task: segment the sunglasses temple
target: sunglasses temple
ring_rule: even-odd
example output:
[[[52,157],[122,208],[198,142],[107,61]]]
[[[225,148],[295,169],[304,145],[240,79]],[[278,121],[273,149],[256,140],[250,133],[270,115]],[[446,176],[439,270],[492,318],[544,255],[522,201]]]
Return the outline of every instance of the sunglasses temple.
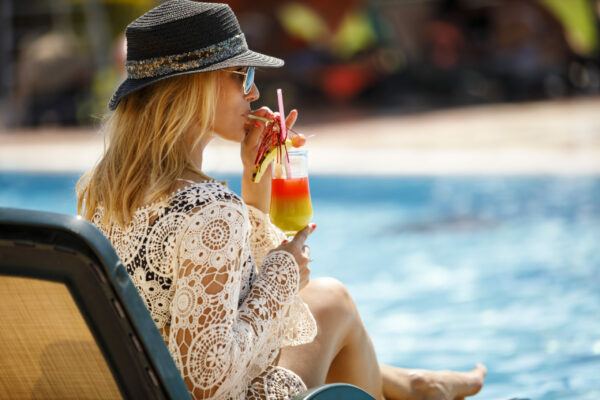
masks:
[[[245,95],[247,95],[251,90],[252,86],[254,82],[254,67],[249,67],[247,74],[245,76],[243,84],[244,85],[243,90]]]

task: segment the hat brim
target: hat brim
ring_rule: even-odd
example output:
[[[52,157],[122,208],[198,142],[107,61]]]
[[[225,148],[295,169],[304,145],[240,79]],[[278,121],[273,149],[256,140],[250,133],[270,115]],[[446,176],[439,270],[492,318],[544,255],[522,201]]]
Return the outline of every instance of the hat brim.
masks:
[[[111,98],[108,106],[111,111],[114,111],[121,99],[135,91],[161,80],[176,76],[188,74],[205,72],[235,67],[258,67],[277,68],[284,65],[284,61],[278,58],[269,56],[249,50],[225,60],[206,67],[196,68],[184,71],[179,71],[156,77],[137,79],[133,79],[129,78],[122,82]]]

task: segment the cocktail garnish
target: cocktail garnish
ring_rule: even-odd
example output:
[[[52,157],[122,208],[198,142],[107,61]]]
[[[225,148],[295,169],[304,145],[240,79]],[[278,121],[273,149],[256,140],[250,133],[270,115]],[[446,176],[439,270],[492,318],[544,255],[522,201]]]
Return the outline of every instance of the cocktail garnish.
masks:
[[[253,173],[253,182],[259,182],[268,166],[274,160],[281,164],[284,159],[289,163],[288,150],[288,146],[301,147],[306,141],[306,137],[292,129],[288,128],[288,136],[284,141],[281,132],[281,119],[277,118],[271,119],[260,116],[249,114],[248,118],[255,120],[259,120],[265,123],[266,131],[259,146],[255,160],[255,169]]]

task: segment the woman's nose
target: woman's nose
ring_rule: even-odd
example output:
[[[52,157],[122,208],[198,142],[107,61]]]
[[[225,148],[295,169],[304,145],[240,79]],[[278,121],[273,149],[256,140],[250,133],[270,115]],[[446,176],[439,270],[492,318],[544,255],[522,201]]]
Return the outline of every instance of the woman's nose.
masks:
[[[256,84],[253,83],[253,84],[250,91],[245,95],[245,99],[249,102],[252,102],[258,100],[260,96],[260,93],[256,85]]]

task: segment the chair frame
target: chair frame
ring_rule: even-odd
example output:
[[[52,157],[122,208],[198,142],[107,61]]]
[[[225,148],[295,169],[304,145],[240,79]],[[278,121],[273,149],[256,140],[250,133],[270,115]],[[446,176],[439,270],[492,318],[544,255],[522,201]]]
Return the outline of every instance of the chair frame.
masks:
[[[61,282],[67,286],[90,330],[103,354],[123,397],[127,399],[189,399],[190,395],[161,336],[141,298],[109,241],[92,225],[80,218],[50,213],[5,208],[0,210],[0,274]]]

